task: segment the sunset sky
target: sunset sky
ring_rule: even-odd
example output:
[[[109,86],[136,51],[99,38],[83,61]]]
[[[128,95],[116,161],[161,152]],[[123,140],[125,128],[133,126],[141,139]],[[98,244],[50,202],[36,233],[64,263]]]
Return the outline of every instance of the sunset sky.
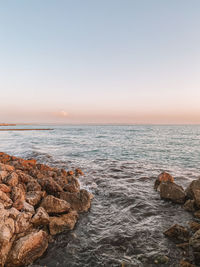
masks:
[[[78,0],[2,0],[0,7],[0,122],[69,123],[200,123],[200,0],[194,0]]]

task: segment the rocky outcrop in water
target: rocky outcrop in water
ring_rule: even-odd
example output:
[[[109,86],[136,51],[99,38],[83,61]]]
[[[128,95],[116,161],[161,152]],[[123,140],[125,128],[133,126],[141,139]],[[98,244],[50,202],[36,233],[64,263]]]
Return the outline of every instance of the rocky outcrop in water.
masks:
[[[184,227],[180,225],[176,224],[172,226],[164,232],[164,235],[171,239],[176,243],[178,248],[184,249],[184,254],[187,258],[180,262],[180,266],[185,267],[200,266],[200,179],[195,180],[191,182],[185,190],[180,186],[176,184],[172,178],[170,174],[163,172],[158,177],[155,182],[154,187],[156,190],[160,192],[160,197],[163,199],[169,200],[176,203],[183,204],[183,208],[187,211],[192,212],[195,218],[194,221],[190,222],[188,227]],[[196,265],[191,264],[195,263]]]
[[[48,241],[55,235],[64,231],[68,231],[73,229],[78,219],[78,213],[86,211],[90,208],[91,204],[92,195],[84,189],[80,189],[80,185],[77,178],[79,175],[83,175],[82,171],[78,169],[74,172],[52,167],[42,164],[38,164],[35,159],[27,160],[10,156],[0,151],[0,266],[23,266],[31,263],[38,258],[43,255],[48,246]]]

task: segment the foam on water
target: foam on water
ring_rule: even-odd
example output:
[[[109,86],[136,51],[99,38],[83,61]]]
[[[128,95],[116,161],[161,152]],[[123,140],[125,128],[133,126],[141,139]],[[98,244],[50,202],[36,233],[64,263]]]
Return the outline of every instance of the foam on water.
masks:
[[[129,266],[154,266],[154,260],[157,255],[169,255],[171,267],[180,261],[181,253],[170,240],[164,238],[163,231],[173,223],[185,224],[191,219],[191,215],[183,210],[181,206],[160,200],[159,195],[153,189],[154,178],[162,171],[166,170],[176,177],[176,182],[186,187],[191,180],[199,177],[200,171],[199,161],[200,157],[200,148],[199,144],[200,134],[200,126],[147,126],[56,126],[54,131],[48,132],[0,132],[1,143],[0,150],[18,156],[29,158],[33,157],[45,163],[67,168],[80,167],[87,175],[81,179],[81,184],[94,194],[94,198],[90,212],[82,215],[75,229],[69,234],[62,234],[56,237],[56,242],[50,246],[44,257],[38,261],[41,266],[45,265],[49,267],[60,266],[121,266],[124,261]]]

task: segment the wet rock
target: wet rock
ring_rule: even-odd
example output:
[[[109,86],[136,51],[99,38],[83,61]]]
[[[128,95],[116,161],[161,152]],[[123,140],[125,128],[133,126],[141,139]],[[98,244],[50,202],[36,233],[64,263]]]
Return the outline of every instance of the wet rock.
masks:
[[[49,195],[43,199],[41,205],[49,214],[60,213],[68,212],[70,208],[70,204],[66,201],[55,197],[53,195]]]
[[[11,191],[11,187],[4,184],[0,184],[0,191],[4,192],[5,193],[10,193]]]
[[[58,192],[62,192],[63,190],[59,184],[55,181],[53,181],[55,180],[51,177],[47,178],[41,179],[39,181],[42,188],[44,190],[49,194],[52,195],[57,195]]]
[[[200,190],[198,189],[197,189],[193,191],[194,199],[195,203],[198,208],[200,208]]]
[[[189,226],[192,231],[195,232],[199,230],[200,228],[200,223],[194,221],[190,221],[192,222],[189,222]]]
[[[75,168],[75,176],[80,177],[78,176],[83,176],[84,174],[81,169],[77,168],[76,170]]]
[[[35,206],[40,202],[42,196],[42,192],[40,191],[30,191],[26,193],[26,200],[30,205]]]
[[[16,172],[12,172],[12,173],[5,178],[4,178],[3,182],[8,185],[13,187],[17,186],[18,182],[19,182],[17,173]]]
[[[189,243],[193,250],[193,252],[195,259],[195,263],[197,263],[197,265],[200,261],[200,230],[196,231],[198,232],[194,232],[196,233],[190,238]]]
[[[36,212],[36,213],[33,217],[31,221],[34,225],[45,225],[49,224],[50,218],[49,220],[49,216],[45,209],[41,207],[39,207]]]
[[[187,261],[183,260],[181,260],[179,266],[180,267],[196,267],[196,266],[192,264]]]
[[[195,212],[194,215],[196,217],[200,219],[200,210],[199,210]]]
[[[185,242],[189,240],[189,231],[187,229],[180,225],[176,224],[175,224],[164,232],[164,235],[170,238],[174,239],[178,241]]]
[[[31,229],[32,227],[31,221],[32,215],[31,213],[25,212],[20,212],[16,218],[15,225],[15,233],[19,234],[20,233],[26,232],[26,231]]]
[[[168,173],[166,172],[162,172],[157,178],[154,184],[154,188],[155,190],[159,190],[159,187],[162,182],[169,182],[173,183],[174,182],[174,178]]]
[[[55,235],[64,231],[68,230],[72,230],[74,227],[78,217],[78,215],[76,211],[72,211],[67,214],[65,214],[59,217],[50,217],[50,221],[49,226],[50,233],[51,235]]]
[[[173,202],[182,204],[183,203],[185,202],[185,198],[186,196],[184,191],[182,187],[174,183],[168,182],[162,182],[160,185],[160,194],[161,198],[165,199],[170,200]]]
[[[91,205],[91,200],[93,196],[92,194],[91,194],[87,191],[85,189],[81,189],[80,192],[76,193],[62,192],[60,194],[60,198],[65,200],[69,203],[70,203],[72,209],[73,209],[79,212],[88,211]]]
[[[195,211],[195,201],[190,199],[188,199],[185,203],[183,207],[186,211],[190,211],[191,212]]]
[[[10,208],[11,207],[13,203],[11,199],[7,196],[7,194],[0,190],[0,203],[2,203],[3,204],[5,208]]]
[[[186,193],[187,197],[191,199],[194,199],[194,194],[196,190],[200,190],[200,179],[199,179],[192,181],[188,187],[187,186]]]
[[[41,230],[38,232],[34,232],[22,237],[15,242],[11,251],[9,254],[8,259],[6,266],[9,267],[26,265],[31,263],[38,258],[43,255],[48,246],[48,242],[47,233]]]

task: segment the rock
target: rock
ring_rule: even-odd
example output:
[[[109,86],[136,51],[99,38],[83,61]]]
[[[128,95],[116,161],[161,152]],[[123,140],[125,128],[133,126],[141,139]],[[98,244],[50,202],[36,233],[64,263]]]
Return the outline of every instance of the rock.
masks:
[[[49,220],[50,221],[48,213],[46,212],[44,208],[40,207],[39,207],[36,212],[36,213],[33,217],[31,221],[34,225],[45,225],[49,224]]]
[[[4,171],[11,172],[15,170],[15,168],[13,166],[5,164],[0,163],[0,171]]]
[[[165,199],[170,200],[173,202],[182,204],[183,203],[185,202],[185,198],[186,196],[184,191],[182,187],[174,183],[168,182],[162,182],[160,185],[160,194],[161,198]]]
[[[15,220],[13,221],[15,221],[20,212],[15,208],[13,207],[7,210],[8,214],[9,212],[9,217],[13,219]]]
[[[189,249],[189,242],[186,242],[178,244],[177,243],[176,247],[180,248],[186,251],[187,250]]]
[[[181,260],[179,266],[180,267],[196,267],[196,266],[192,264],[187,261],[183,260]]]
[[[25,199],[25,190],[22,184],[18,184],[18,185],[12,188],[12,192],[11,197],[13,201],[13,202],[20,201],[24,201]]]
[[[78,215],[76,211],[72,211],[67,214],[65,214],[59,217],[50,217],[50,221],[49,226],[50,233],[51,235],[55,235],[64,231],[68,230],[72,230],[74,227],[78,217]]]
[[[27,212],[32,214],[36,214],[35,213],[34,207],[25,201],[23,201],[23,206],[22,211]]]
[[[19,211],[21,211],[22,210],[24,206],[23,201],[19,200],[17,200],[13,203],[13,207]]]
[[[173,183],[174,182],[174,178],[168,173],[166,172],[162,172],[157,178],[155,182],[154,187],[155,190],[159,190],[159,185],[163,182],[169,182]]]
[[[1,191],[5,193],[10,193],[11,192],[11,188],[8,186],[4,184],[0,184],[0,191]]]
[[[185,203],[183,207],[186,211],[190,211],[191,212],[195,211],[195,201],[190,199],[188,199]]]
[[[33,178],[29,175],[20,170],[16,170],[16,172],[18,176],[20,182],[23,183],[27,184],[29,182],[33,180]]]
[[[164,235],[170,238],[175,239],[178,241],[185,242],[189,240],[189,231],[187,229],[180,225],[176,224],[174,225],[164,232]]]
[[[188,198],[193,199],[194,199],[194,193],[196,190],[200,190],[200,179],[196,180],[193,180],[187,188],[186,190],[186,194]]]
[[[193,191],[194,198],[196,206],[199,208],[200,208],[200,189],[197,189]]]
[[[32,180],[28,182],[27,187],[26,186],[27,191],[41,191],[42,190],[40,184],[34,179],[32,179]]]
[[[15,226],[15,233],[19,234],[20,233],[26,232],[26,231],[31,229],[32,228],[31,219],[32,218],[32,214],[27,212],[20,212],[18,216],[16,217]]]
[[[197,265],[200,261],[200,230],[196,231],[198,232],[194,232],[196,233],[190,238],[189,243],[193,250],[194,257],[195,259],[195,263],[197,263]]]
[[[88,211],[91,205],[91,200],[93,196],[89,192],[84,189],[81,189],[80,192],[77,193],[61,192],[59,196],[60,196],[60,198],[65,200],[69,203],[70,203],[72,209],[76,210],[78,212]]]
[[[84,176],[84,174],[81,169],[77,168],[76,170],[75,168],[75,176],[79,177],[80,176]]]
[[[70,208],[70,204],[66,201],[55,197],[51,195],[49,195],[43,199],[41,205],[47,212],[47,213],[51,214],[60,213],[68,212]]]
[[[56,197],[58,192],[62,192],[63,190],[59,184],[55,181],[53,181],[55,180],[51,177],[42,179],[39,180],[41,187],[42,185],[42,189],[46,191],[47,193],[51,195],[55,195],[56,195]]]
[[[11,207],[13,203],[11,199],[5,194],[7,193],[5,193],[0,190],[0,203],[2,203],[3,204],[5,208],[10,208]]]
[[[196,217],[200,219],[200,210],[199,210],[195,212],[194,215]]]
[[[160,264],[158,265],[163,264],[167,264],[169,262],[169,258],[165,255],[160,255],[156,256],[156,257],[154,261],[155,264]]]
[[[195,232],[199,230],[200,228],[200,223],[194,221],[190,221],[192,222],[189,222],[189,226],[192,231]]]
[[[13,187],[17,186],[18,182],[19,182],[17,173],[16,172],[12,172],[12,173],[5,178],[4,178],[3,182],[8,185]]]
[[[0,171],[0,181],[2,181],[7,177],[9,173],[6,171]]]
[[[34,206],[38,205],[40,201],[42,196],[42,192],[40,191],[30,191],[28,192],[27,192],[26,196],[26,200],[30,205]]]
[[[15,242],[12,249],[9,254],[8,259],[6,266],[9,267],[27,265],[32,263],[32,262],[38,258],[43,255],[43,254],[46,250],[48,246],[48,242],[47,233],[41,230],[40,231],[31,233],[23,237],[22,237]]]

